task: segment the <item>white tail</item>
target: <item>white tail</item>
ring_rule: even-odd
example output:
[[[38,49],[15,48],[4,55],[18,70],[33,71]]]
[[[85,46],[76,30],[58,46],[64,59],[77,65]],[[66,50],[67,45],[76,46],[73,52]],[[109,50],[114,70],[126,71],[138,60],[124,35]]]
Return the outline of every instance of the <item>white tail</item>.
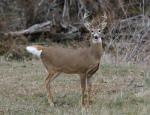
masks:
[[[94,73],[98,70],[103,50],[102,49],[102,42],[101,38],[102,34],[102,31],[106,25],[105,21],[107,17],[105,15],[104,20],[102,23],[101,30],[99,25],[93,27],[91,24],[85,24],[85,25],[91,33],[91,47],[87,48],[81,48],[74,50],[75,49],[70,49],[58,47],[50,47],[44,48],[41,46],[28,46],[27,49],[29,52],[40,57],[47,70],[49,73],[49,74],[45,81],[48,96],[48,100],[51,106],[52,105],[53,105],[50,89],[50,85],[49,83],[52,79],[57,77],[60,73],[74,74],[78,74],[80,77],[82,92],[82,106],[84,106],[84,95],[86,87],[86,82],[87,80],[88,90],[88,103],[90,103],[90,96],[91,88],[91,84],[90,80]]]
[[[36,56],[40,58],[41,52],[42,54],[43,47],[41,46],[36,46],[38,45],[34,46],[27,46],[26,49],[29,53],[31,53]]]

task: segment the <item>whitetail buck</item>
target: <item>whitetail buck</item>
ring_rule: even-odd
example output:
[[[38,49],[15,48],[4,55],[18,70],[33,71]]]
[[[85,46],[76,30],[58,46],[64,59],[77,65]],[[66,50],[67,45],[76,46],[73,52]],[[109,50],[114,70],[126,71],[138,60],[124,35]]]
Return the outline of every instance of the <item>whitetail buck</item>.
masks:
[[[45,81],[48,96],[48,100],[51,106],[52,105],[53,105],[51,93],[50,88],[50,81],[55,78],[61,73],[74,74],[78,74],[80,77],[82,92],[82,100],[81,98],[82,106],[86,105],[85,104],[84,99],[84,95],[86,87],[86,83],[88,87],[88,104],[90,104],[91,83],[90,80],[93,74],[98,70],[103,50],[102,47],[102,40],[101,38],[103,29],[105,28],[107,23],[105,22],[107,18],[107,17],[105,14],[103,17],[103,21],[101,24],[99,20],[96,20],[99,22],[97,23],[96,24],[93,20],[90,24],[86,21],[84,21],[84,23],[86,27],[91,33],[91,46],[88,48],[71,49],[67,48],[55,47],[44,47],[36,45],[34,46],[28,46],[26,47],[27,51],[31,53],[40,57],[47,70],[49,73],[49,74]],[[93,21],[96,25],[97,26],[93,26]]]

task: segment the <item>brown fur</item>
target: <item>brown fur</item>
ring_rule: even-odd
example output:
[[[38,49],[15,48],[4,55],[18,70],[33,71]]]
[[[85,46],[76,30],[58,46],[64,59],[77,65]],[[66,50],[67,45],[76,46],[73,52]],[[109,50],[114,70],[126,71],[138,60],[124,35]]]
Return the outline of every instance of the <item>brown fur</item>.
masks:
[[[40,56],[42,61],[46,68],[49,73],[49,74],[45,81],[48,96],[48,100],[51,106],[52,105],[53,105],[50,88],[50,84],[49,83],[51,80],[59,75],[59,73],[75,74],[79,74],[81,83],[82,93],[82,99],[81,97],[82,106],[86,105],[85,104],[84,99],[84,95],[86,87],[87,84],[88,88],[88,104],[90,104],[91,83],[90,80],[94,73],[98,70],[103,50],[102,48],[101,33],[105,27],[106,26],[105,21],[107,18],[106,14],[105,16],[104,14],[104,20],[102,23],[102,24],[97,25],[96,28],[90,27],[92,25],[87,22],[86,20],[85,25],[85,26],[88,30],[92,32],[92,37],[91,47],[87,48],[80,48],[75,50],[73,49],[57,47],[50,47],[44,48],[40,46],[34,46],[39,50],[43,49],[42,50],[42,52]],[[100,25],[102,25],[102,29],[100,33],[99,26]],[[93,31],[93,32],[91,31],[92,29]],[[86,19],[86,14],[85,17]]]
[[[48,71],[49,72],[53,71],[66,73],[68,74],[75,73],[77,74],[84,73],[93,66],[97,65],[99,63],[101,55],[102,55],[101,53],[97,53],[94,51],[95,47],[94,45],[93,47],[89,48],[80,48],[76,50],[71,49],[67,49],[59,47],[50,47],[46,48],[42,51],[41,58],[43,63],[46,67]],[[97,52],[102,52],[98,50]],[[100,47],[102,46],[98,46],[96,47]]]
[[[45,48],[43,46],[37,45],[32,46],[36,48],[39,50],[43,50]]]
[[[90,79],[94,73],[98,70],[101,56],[102,56],[102,43],[95,43],[97,44],[92,44],[91,47],[87,48],[80,48],[75,50],[73,49],[69,49],[58,47],[50,47],[44,48],[40,46],[35,46],[39,49],[37,50],[43,49],[41,55],[41,59],[42,61],[49,73],[48,77],[46,79],[46,86],[48,94],[49,103],[52,105],[53,105],[51,96],[50,87],[49,83],[53,76],[57,73],[77,74],[79,74],[81,79],[82,95],[82,104],[84,107],[84,98],[85,84],[86,86],[85,80],[87,79],[89,88],[88,92],[90,92],[91,87],[90,83]],[[88,97],[88,101],[90,104],[90,97]]]

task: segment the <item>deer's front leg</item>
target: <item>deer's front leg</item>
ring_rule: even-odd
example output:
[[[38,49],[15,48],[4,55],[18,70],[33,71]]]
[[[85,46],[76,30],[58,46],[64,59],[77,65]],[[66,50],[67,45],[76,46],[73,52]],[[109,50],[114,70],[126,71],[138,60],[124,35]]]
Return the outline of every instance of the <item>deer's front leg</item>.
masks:
[[[91,92],[92,82],[91,84],[91,79],[94,73],[98,70],[99,66],[99,64],[97,64],[97,65],[89,69],[89,71],[87,73],[87,79],[88,93],[88,105],[92,104],[91,103],[90,100]]]
[[[87,79],[87,83],[88,87],[87,85],[88,89],[88,105],[92,104],[91,103],[90,99],[91,95],[91,90],[92,84],[90,79],[91,79],[91,75],[89,79],[88,77]]]
[[[83,75],[80,75],[81,87],[82,91],[82,95],[81,99],[82,107],[86,106],[85,105],[84,99],[84,95],[86,87],[85,78],[87,78]]]
[[[55,73],[49,73],[49,74],[45,81],[46,87],[48,98],[49,103],[51,106],[55,106],[54,105],[52,101],[52,98],[50,88],[50,84],[49,83],[51,79],[54,74]]]

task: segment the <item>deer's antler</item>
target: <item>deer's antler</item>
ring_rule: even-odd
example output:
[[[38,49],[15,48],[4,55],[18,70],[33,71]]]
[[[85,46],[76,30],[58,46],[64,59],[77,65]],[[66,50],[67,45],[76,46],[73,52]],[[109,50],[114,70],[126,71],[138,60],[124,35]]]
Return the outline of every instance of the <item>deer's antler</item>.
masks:
[[[87,17],[88,19],[89,15],[88,13],[84,13],[83,19],[84,25],[90,32],[90,28],[91,24],[88,20],[87,22]]]
[[[100,20],[99,16],[97,20],[97,18],[94,18],[91,22],[87,21],[87,19],[89,16],[88,12],[87,14],[86,12],[83,17],[84,26],[90,31],[91,30],[91,26],[95,26],[94,25],[96,26],[100,26],[102,31],[106,26],[107,24],[106,19],[107,21],[107,16],[105,12],[103,17],[102,15],[103,19],[104,18],[102,22],[100,22],[99,18]],[[95,22],[96,22],[96,23],[95,24]],[[97,22],[98,22],[98,23],[97,24]]]
[[[106,21],[107,19],[106,11],[104,14],[104,16],[102,16],[104,19],[101,24],[102,26],[102,30],[106,27],[107,23]]]

